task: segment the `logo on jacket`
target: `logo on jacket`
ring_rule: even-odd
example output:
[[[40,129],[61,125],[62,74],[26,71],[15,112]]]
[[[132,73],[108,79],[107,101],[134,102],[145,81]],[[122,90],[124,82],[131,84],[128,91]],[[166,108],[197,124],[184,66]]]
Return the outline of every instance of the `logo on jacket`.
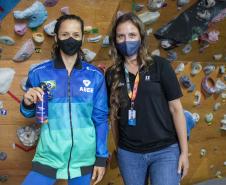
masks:
[[[83,80],[83,84],[87,87],[91,84],[91,81],[89,80]]]
[[[150,76],[148,75],[146,76],[145,77],[145,81],[150,81]]]
[[[83,80],[83,83],[85,87],[80,87],[80,90],[78,91],[82,92],[93,93],[94,89],[89,87],[89,86],[91,83],[91,81],[89,80]]]
[[[57,88],[56,87],[56,81],[54,80],[50,80],[48,81],[43,81],[46,85],[49,91],[50,90]]]

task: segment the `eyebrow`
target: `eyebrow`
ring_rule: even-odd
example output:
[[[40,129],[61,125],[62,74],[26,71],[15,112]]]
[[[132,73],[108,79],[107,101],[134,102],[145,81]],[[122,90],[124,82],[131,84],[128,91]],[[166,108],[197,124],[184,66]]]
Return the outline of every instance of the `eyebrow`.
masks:
[[[137,32],[136,32],[130,31],[132,32],[128,32],[128,34],[137,34]],[[125,33],[115,33],[118,35],[125,35]],[[127,33],[126,32],[126,34],[127,34]]]
[[[61,31],[58,33],[70,33],[67,31]],[[82,32],[74,32],[72,33],[76,33],[80,34]]]

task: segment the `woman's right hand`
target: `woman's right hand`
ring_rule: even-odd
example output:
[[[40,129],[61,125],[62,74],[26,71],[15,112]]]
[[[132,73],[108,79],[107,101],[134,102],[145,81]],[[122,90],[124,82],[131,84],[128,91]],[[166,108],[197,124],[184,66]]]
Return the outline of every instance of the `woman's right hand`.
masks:
[[[35,88],[30,88],[24,95],[24,97],[23,95],[25,105],[29,106],[36,103],[39,100],[43,101],[42,100],[42,95],[44,94],[43,90],[39,87],[33,87]]]

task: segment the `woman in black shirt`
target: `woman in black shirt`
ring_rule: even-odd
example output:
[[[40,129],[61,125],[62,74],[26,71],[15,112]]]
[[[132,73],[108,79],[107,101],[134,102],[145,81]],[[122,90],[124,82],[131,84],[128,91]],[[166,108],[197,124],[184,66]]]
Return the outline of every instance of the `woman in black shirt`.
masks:
[[[115,23],[112,30],[112,48],[111,53],[114,64],[106,71],[106,78],[110,100],[110,120],[114,138],[117,149],[120,172],[126,185],[141,185],[145,184],[146,175],[150,175],[150,180],[153,185],[178,185],[180,181],[187,173],[189,164],[188,159],[188,148],[185,119],[182,106],[180,100],[182,93],[175,74],[169,62],[161,57],[152,57],[148,56],[146,35],[143,24],[137,16],[131,13],[127,13],[118,18]]]

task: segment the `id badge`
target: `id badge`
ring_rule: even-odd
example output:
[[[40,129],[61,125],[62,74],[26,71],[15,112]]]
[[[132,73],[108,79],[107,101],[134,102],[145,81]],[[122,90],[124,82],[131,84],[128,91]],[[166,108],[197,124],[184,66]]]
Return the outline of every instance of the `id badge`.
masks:
[[[136,110],[132,109],[129,109],[128,112],[128,125],[133,126],[137,125],[136,124]]]

